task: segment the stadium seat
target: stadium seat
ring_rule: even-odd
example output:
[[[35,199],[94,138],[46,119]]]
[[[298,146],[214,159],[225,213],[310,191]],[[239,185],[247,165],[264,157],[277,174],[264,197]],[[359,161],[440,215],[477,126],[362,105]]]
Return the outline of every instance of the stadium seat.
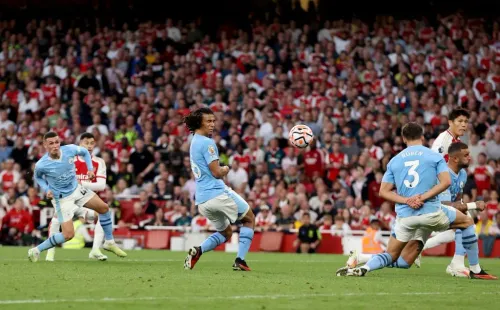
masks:
[[[146,236],[146,241],[145,248],[148,249],[166,249],[169,247],[170,235],[170,231],[164,230],[156,230],[154,231],[149,231]]]
[[[260,250],[265,251],[272,252],[276,252],[280,251],[282,242],[283,240],[283,232],[272,232],[268,231],[262,233],[262,237],[260,241]]]

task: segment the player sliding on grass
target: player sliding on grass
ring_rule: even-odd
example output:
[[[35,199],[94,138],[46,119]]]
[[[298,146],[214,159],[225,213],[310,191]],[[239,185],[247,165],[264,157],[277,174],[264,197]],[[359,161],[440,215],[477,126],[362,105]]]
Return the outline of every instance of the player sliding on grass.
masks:
[[[389,201],[396,203],[397,218],[389,242],[387,252],[375,255],[363,266],[354,268],[346,267],[340,268],[337,272],[337,276],[363,276],[368,272],[387,267],[409,268],[411,264],[401,255],[406,245],[412,240],[416,240],[422,246],[433,231],[442,231],[452,228],[463,228],[463,245],[467,252],[471,266],[471,278],[477,273],[483,273],[479,265],[477,240],[474,230],[474,224],[471,218],[456,210],[441,204],[437,196],[446,190],[451,184],[451,179],[448,167],[443,157],[422,145],[423,135],[423,130],[421,126],[415,123],[409,123],[403,127],[402,133],[404,142],[409,146],[393,158],[389,163],[380,188],[380,196]],[[392,192],[395,186],[397,192]]]
[[[75,165],[77,178],[83,187],[95,192],[103,191],[106,187],[106,165],[103,159],[95,156],[91,155],[93,168],[96,172],[95,178],[93,180],[89,180],[87,176],[88,170],[84,160],[80,157],[75,157]],[[96,222],[94,233],[93,247],[88,258],[103,261],[107,260],[107,256],[101,253],[100,248],[102,244],[105,250],[113,251],[108,242],[103,245],[104,237],[104,231],[99,221]],[[83,133],[80,138],[79,146],[87,149],[89,153],[92,154],[96,143],[95,138],[92,133]],[[94,211],[79,205],[79,209],[74,215],[81,218],[83,222],[94,222],[94,220],[97,216]],[[49,237],[50,237],[59,232],[61,225],[56,215],[55,215],[50,224]],[[55,253],[55,247],[48,250],[46,258],[47,261],[54,261]],[[124,256],[124,252],[120,250],[116,254],[119,256]]]
[[[210,138],[214,130],[216,117],[209,108],[201,108],[186,116],[185,121],[188,128],[194,135],[191,142],[190,151],[190,157],[191,169],[196,181],[195,202],[201,214],[209,219],[216,228],[217,232],[208,237],[199,247],[194,247],[190,249],[184,263],[184,269],[193,269],[202,254],[214,249],[231,238],[233,232],[230,224],[240,220],[243,225],[240,229],[238,254],[233,265],[233,270],[250,271],[250,269],[245,261],[245,257],[250,247],[254,234],[254,227],[255,217],[248,204],[236,193],[224,184],[222,178],[228,174],[230,168],[226,166],[221,167],[219,163],[218,150],[214,140]]]
[[[73,217],[83,205],[99,213],[99,219],[105,234],[105,242],[110,250],[119,256],[126,256],[125,252],[118,248],[113,239],[111,217],[111,213],[107,204],[102,201],[93,191],[85,188],[78,183],[76,175],[74,162],[76,156],[82,156],[86,164],[88,170],[87,175],[89,180],[93,180],[95,176],[92,163],[91,156],[87,149],[74,145],[61,146],[59,136],[53,132],[48,132],[43,138],[44,147],[48,152],[35,164],[35,180],[46,195],[47,198],[52,199],[52,203],[55,208],[58,220],[62,225],[62,233],[56,233],[38,246],[33,248],[28,251],[28,258],[33,262],[38,261],[41,252],[73,238],[74,236]]]
[[[445,205],[451,206],[464,213],[473,205],[461,203],[461,197],[463,189],[467,176],[465,169],[467,168],[470,162],[470,153],[467,145],[461,142],[457,142],[452,144],[447,152],[449,155],[448,166],[451,179],[451,186],[439,196],[441,203]],[[405,247],[401,254],[400,259],[388,267],[401,268],[406,269],[410,267],[422,250],[422,243],[418,240],[411,240]],[[356,251],[352,252],[347,262],[347,267],[353,268],[366,262],[374,255],[364,254],[359,254]],[[496,277],[488,274],[480,269],[479,264],[474,272],[469,273],[469,269],[463,270],[462,273],[453,274],[454,276],[469,277],[481,279],[497,279]],[[484,202],[478,200],[474,205],[480,209],[484,209]],[[461,248],[463,252],[466,252],[462,242],[456,246]],[[462,230],[457,230],[457,233],[461,234]]]

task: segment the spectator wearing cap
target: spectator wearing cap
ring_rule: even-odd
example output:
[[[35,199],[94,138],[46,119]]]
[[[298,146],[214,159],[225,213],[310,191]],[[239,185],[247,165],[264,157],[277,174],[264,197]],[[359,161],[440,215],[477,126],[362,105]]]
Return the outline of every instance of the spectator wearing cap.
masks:
[[[319,219],[318,223],[323,223],[326,216],[330,216],[332,220],[334,218],[335,218],[337,214],[337,210],[334,207],[333,202],[329,199],[327,200],[325,200],[323,204],[322,211],[319,215],[318,217]]]
[[[256,229],[259,231],[267,231],[276,227],[276,222],[277,220],[275,215],[270,211],[270,207],[264,202],[262,202],[262,203],[259,207],[260,211],[256,216],[255,221],[256,225]]]
[[[294,242],[294,246],[296,247],[296,252],[305,254],[306,253],[315,253],[318,246],[321,241],[322,236],[317,226],[311,223],[311,219],[309,213],[303,213],[301,219],[302,224],[299,229],[297,238]]]

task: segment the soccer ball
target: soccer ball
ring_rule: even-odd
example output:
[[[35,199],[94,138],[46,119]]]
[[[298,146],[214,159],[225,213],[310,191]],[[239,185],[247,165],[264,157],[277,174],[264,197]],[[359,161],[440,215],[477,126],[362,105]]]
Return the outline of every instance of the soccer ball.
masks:
[[[309,146],[312,141],[314,137],[312,130],[307,126],[305,125],[296,125],[290,130],[289,135],[289,142],[294,146],[298,148],[305,148]]]

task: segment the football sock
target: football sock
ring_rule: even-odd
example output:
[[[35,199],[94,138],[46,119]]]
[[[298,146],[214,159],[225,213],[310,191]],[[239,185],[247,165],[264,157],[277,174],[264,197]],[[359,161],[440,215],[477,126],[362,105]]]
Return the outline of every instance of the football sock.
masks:
[[[463,247],[462,234],[462,230],[458,229],[457,229],[455,233],[455,253],[451,263],[453,266],[460,267],[464,267],[465,265],[464,260],[466,252],[465,248]]]
[[[479,265],[479,256],[478,241],[475,233],[474,224],[462,230],[462,244],[466,251],[470,265],[470,270],[475,273],[479,273],[481,271],[481,267]]]
[[[362,264],[367,262],[372,258],[373,254],[358,254],[358,264]]]
[[[397,261],[391,264],[386,267],[393,268],[409,269],[411,266],[400,256]]]
[[[439,245],[444,244],[451,242],[455,240],[455,232],[452,230],[448,230],[443,232],[442,232],[431,238],[425,243],[423,250],[424,250],[435,247]]]
[[[64,243],[66,241],[62,233],[58,232],[49,238],[39,245],[37,247],[40,252],[55,247],[56,245]]]
[[[366,265],[362,267],[368,271],[373,271],[379,269],[381,269],[392,264],[392,258],[390,254],[386,253],[382,253],[380,254],[374,255],[366,264]]]
[[[246,255],[248,252],[253,239],[254,233],[254,232],[251,228],[245,227],[241,227],[240,229],[239,242],[239,246],[237,255],[240,259],[244,260]]]
[[[103,242],[104,238],[104,231],[100,223],[100,221],[98,221],[95,226],[94,233],[94,237],[92,250],[99,250]]]
[[[106,241],[111,240],[113,240],[113,230],[111,218],[111,211],[109,211],[104,214],[99,214],[99,221],[102,228],[104,232],[105,239]]]
[[[220,232],[216,232],[208,237],[201,245],[201,249],[202,253],[204,253],[210,251],[214,249],[221,244],[223,244],[226,240],[226,239]]]

